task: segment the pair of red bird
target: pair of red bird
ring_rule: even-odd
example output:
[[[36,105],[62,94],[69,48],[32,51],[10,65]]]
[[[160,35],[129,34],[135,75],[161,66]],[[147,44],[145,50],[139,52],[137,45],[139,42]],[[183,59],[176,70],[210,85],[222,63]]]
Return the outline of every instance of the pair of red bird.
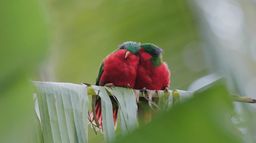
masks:
[[[99,73],[97,78],[96,85],[102,85],[100,86],[109,85],[127,87],[135,89],[142,89],[159,90],[163,90],[169,87],[170,83],[170,72],[166,63],[162,59],[162,49],[153,44],[149,43],[141,43],[129,41],[120,45],[118,49],[106,57],[100,67]],[[101,128],[102,123],[101,106],[100,99],[98,98],[95,104],[95,120],[97,120]],[[113,111],[114,121],[116,125],[118,107],[113,105]]]

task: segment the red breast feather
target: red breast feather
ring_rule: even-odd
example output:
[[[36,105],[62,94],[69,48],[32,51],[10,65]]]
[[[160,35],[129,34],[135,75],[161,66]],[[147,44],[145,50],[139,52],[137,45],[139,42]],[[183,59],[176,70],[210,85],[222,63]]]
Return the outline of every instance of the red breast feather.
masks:
[[[108,56],[107,56],[103,62],[104,67],[103,68],[103,72],[100,78],[99,85],[104,85],[108,83],[112,83],[114,86],[129,87],[134,88],[136,79],[137,70],[139,59],[135,54],[130,53],[128,57],[125,60],[125,53],[128,51],[124,49],[119,49],[121,50],[116,51]],[[99,128],[102,128],[102,119],[101,102],[99,97],[96,101],[95,106],[95,120],[97,120],[99,124]],[[114,125],[116,126],[117,122],[118,106],[115,100],[111,97],[111,99],[113,107],[113,113]],[[93,113],[91,113],[89,118],[92,120],[94,119],[93,117]]]
[[[166,63],[162,63],[162,64],[158,66],[154,66],[151,61],[151,59],[150,61],[151,55],[145,52],[140,52],[140,62],[137,71],[137,77],[135,87],[135,89],[142,89],[144,88],[154,90],[162,90],[170,86],[170,77],[171,75],[168,67]]]
[[[116,86],[126,87],[130,87],[133,88],[135,84],[137,68],[139,60],[139,59],[136,55],[132,54],[130,54],[127,58],[127,59],[124,58],[127,50],[122,49],[113,53],[106,57],[106,58],[104,61],[104,67],[103,72],[100,79],[100,85],[104,85],[108,83],[112,83]]]

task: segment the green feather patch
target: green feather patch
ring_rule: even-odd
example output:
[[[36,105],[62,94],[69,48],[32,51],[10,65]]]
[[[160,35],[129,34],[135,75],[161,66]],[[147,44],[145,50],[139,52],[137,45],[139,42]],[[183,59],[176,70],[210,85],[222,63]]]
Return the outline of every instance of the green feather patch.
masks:
[[[143,43],[141,46],[145,51],[146,52],[153,56],[157,56],[161,55],[162,51],[162,49],[155,45],[151,43]]]
[[[154,66],[158,66],[163,62],[162,59],[162,49],[155,45],[151,43],[145,43],[141,45],[141,49],[142,47],[145,51],[146,52],[150,54],[152,56],[151,61]]]
[[[96,81],[96,85],[99,85],[99,82],[103,72],[104,66],[103,62],[100,66],[100,67]]]
[[[138,52],[140,49],[141,44],[138,42],[130,41],[129,41],[122,43],[119,47],[119,49],[125,49],[129,51],[134,54],[138,53]]]

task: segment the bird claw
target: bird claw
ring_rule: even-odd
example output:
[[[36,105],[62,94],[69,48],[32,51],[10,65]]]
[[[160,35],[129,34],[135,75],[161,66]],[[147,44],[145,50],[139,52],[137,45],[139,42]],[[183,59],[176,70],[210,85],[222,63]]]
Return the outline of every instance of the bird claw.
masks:
[[[167,96],[171,95],[170,94],[169,88],[167,86],[164,90],[164,94]]]
[[[146,94],[147,94],[147,89],[145,87],[142,89],[140,89],[140,92]]]
[[[156,94],[158,98],[159,95],[159,91],[157,90],[155,90],[155,94]]]
[[[150,91],[147,96],[148,96],[148,103],[151,108],[153,108],[152,105],[152,101],[153,103],[152,99],[153,95]]]
[[[165,89],[164,87],[164,92],[169,93],[169,88],[167,86]]]
[[[140,92],[136,90],[134,90],[135,95],[136,99],[136,102],[139,103],[139,96]]]

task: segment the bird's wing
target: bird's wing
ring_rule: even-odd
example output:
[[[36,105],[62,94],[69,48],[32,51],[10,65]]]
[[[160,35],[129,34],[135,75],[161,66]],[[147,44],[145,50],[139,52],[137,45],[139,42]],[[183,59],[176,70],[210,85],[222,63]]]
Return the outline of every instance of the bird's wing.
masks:
[[[103,62],[100,66],[98,74],[96,81],[96,85],[99,85],[100,79],[102,75],[104,69],[104,65]]]
[[[101,102],[99,96],[92,96],[92,103],[91,101],[92,105],[92,117],[88,117],[91,118],[92,118],[92,121],[93,119],[98,127],[99,127],[99,122],[96,113],[96,108],[102,107],[100,105],[102,104],[100,104]],[[104,67],[104,65],[102,62],[99,69],[98,75],[96,79],[96,85],[99,85],[101,76],[102,76],[103,71]],[[100,112],[102,111],[100,110],[99,110]]]

